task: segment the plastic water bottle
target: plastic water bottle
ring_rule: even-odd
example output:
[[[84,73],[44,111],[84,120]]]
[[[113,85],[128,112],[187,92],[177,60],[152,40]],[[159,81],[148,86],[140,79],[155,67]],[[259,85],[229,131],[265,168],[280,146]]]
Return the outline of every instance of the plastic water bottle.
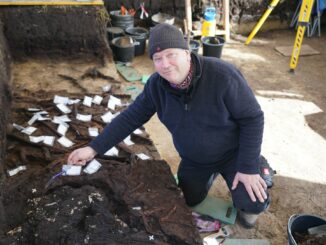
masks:
[[[207,7],[204,14],[204,21],[202,25],[202,36],[215,36],[216,26],[216,11],[215,7]]]

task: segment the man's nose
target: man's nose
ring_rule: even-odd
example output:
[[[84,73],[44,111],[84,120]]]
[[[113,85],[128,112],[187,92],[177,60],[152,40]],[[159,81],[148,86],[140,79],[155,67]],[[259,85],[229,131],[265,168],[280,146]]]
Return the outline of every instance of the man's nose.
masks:
[[[169,61],[167,57],[163,56],[162,59],[162,67],[168,67],[170,65]]]

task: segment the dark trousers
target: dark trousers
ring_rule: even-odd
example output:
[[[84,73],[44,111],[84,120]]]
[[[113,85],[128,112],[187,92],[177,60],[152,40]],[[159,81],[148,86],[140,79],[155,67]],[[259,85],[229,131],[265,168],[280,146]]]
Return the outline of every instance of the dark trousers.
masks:
[[[237,187],[235,190],[231,190],[232,185],[236,172],[235,164],[230,163],[222,167],[216,167],[204,168],[194,167],[182,160],[179,166],[178,172],[178,176],[179,186],[183,192],[186,202],[188,206],[194,206],[198,204],[205,199],[212,185],[215,178],[220,174],[224,178],[231,193],[234,207],[245,212],[254,214],[258,214],[264,211],[268,207],[270,200],[269,194],[267,193],[268,198],[262,204],[257,198],[256,202],[252,202],[243,184],[239,182]]]

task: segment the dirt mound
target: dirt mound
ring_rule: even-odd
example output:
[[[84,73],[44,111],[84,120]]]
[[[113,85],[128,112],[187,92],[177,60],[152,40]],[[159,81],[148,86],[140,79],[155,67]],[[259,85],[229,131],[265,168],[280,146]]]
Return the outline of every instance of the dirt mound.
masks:
[[[44,186],[46,181],[55,171],[44,171],[34,168],[18,177],[22,181],[9,181],[6,188],[9,192],[4,198],[4,204],[13,229],[3,241],[6,245],[9,242],[20,241],[24,244],[77,244],[81,243],[98,244],[145,244],[149,243],[162,244],[200,244],[199,236],[193,223],[191,213],[185,205],[184,200],[179,189],[178,189],[168,166],[165,161],[135,161],[130,164],[116,161],[102,162],[103,167],[99,172],[93,175],[85,175],[78,177],[62,177],[56,181],[50,189],[45,191]]]
[[[14,128],[9,127],[8,133],[8,143],[5,169],[8,171],[24,164],[26,170],[7,178],[3,186],[3,204],[6,211],[6,223],[0,243],[41,244],[195,244],[201,244],[200,237],[193,220],[190,209],[186,205],[181,191],[177,186],[168,164],[162,160],[145,131],[140,134],[132,134],[131,139],[135,144],[130,146],[123,143],[118,144],[119,152],[118,156],[103,156],[95,158],[103,165],[99,171],[90,175],[83,173],[79,176],[58,176],[47,186],[48,181],[61,171],[61,165],[65,163],[67,155],[73,149],[88,143],[91,138],[88,134],[87,127],[91,125],[102,130],[105,124],[99,120],[100,116],[107,111],[106,105],[111,92],[102,93],[103,101],[100,105],[93,105],[91,109],[81,103],[68,106],[74,111],[69,116],[72,120],[66,136],[76,144],[70,148],[65,148],[56,141],[53,146],[30,142],[29,136]],[[26,91],[14,94],[15,100],[15,106],[13,110],[13,122],[25,126],[27,121],[36,113],[29,112],[28,108],[39,108],[48,112],[50,118],[61,115],[53,102],[54,93],[39,92],[35,94]],[[38,129],[32,136],[49,135],[59,138],[54,125],[49,121],[37,121],[32,125]],[[94,116],[91,122],[79,122],[74,118],[77,112],[82,114],[90,113]],[[125,103],[130,98],[126,95],[118,94],[113,94]],[[141,160],[136,154],[143,153],[149,156],[151,160]],[[68,97],[72,99],[83,99],[83,95],[74,94]],[[126,108],[122,106],[111,112],[116,113]]]

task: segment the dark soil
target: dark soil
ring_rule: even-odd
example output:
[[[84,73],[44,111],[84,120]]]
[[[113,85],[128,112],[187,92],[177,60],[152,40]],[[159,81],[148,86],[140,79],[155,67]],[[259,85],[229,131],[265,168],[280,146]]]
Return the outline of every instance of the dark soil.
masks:
[[[108,19],[108,15],[104,6],[19,6],[15,7],[11,6],[9,7],[1,7],[0,17],[4,25],[4,32],[5,36],[9,42],[10,49],[14,57],[18,58],[22,55],[36,55],[57,54],[66,56],[70,56],[82,52],[83,54],[88,53],[94,54],[101,57],[110,56],[111,51],[106,40],[106,26]]]
[[[294,234],[294,238],[298,245],[325,245],[326,243],[326,236],[319,236],[307,234],[299,233],[295,232]]]
[[[10,86],[9,85],[11,77],[11,68],[10,70],[11,57],[9,53],[6,39],[4,37],[2,29],[2,24],[0,21],[0,109],[1,107],[0,114],[0,231],[4,226],[4,213],[5,211],[2,204],[2,197],[1,186],[4,180],[5,180],[5,176],[3,170],[3,160],[5,155],[6,143],[6,131],[5,129],[8,118],[9,112],[10,112],[11,96]]]
[[[119,157],[95,157],[103,165],[97,173],[90,175],[83,174],[79,176],[59,176],[47,189],[45,186],[49,179],[61,170],[61,165],[66,163],[67,156],[73,149],[88,143],[90,139],[86,130],[89,125],[98,127],[101,131],[104,125],[98,117],[106,111],[107,98],[101,104],[90,108],[82,105],[70,106],[74,113],[78,112],[82,114],[92,113],[94,118],[91,123],[82,123],[73,119],[66,136],[76,144],[68,149],[63,147],[56,142],[53,147],[42,144],[31,144],[26,136],[13,127],[8,128],[8,143],[5,169],[9,170],[20,165],[26,165],[27,169],[7,179],[3,186],[3,204],[6,211],[5,228],[1,233],[0,244],[158,244],[201,244],[200,236],[192,219],[191,211],[186,205],[181,191],[177,186],[168,164],[162,160],[146,132],[140,135],[131,135],[135,145],[129,146],[119,143]],[[25,126],[32,114],[26,110],[31,107],[40,108],[49,112],[50,117],[60,114],[52,102],[54,94],[41,91],[34,94],[27,91],[16,91],[14,98],[15,103],[12,122]],[[52,135],[57,137],[53,123],[38,122],[32,125],[39,129],[32,135]],[[143,152],[152,159],[144,161],[137,158],[134,154]],[[129,100],[128,95],[114,94],[125,102]],[[82,94],[69,94],[70,98],[84,98]],[[106,93],[101,95],[105,98],[110,94]],[[115,112],[125,109],[121,106]],[[62,96],[68,93],[57,93]]]
[[[4,156],[4,152],[3,149],[5,149],[4,141],[5,135],[5,127],[8,115],[10,110],[9,111],[11,100],[11,94],[10,87],[11,71],[10,66],[11,60],[11,56],[8,48],[7,41],[4,36],[2,28],[2,24],[0,21],[0,92],[1,90],[0,97],[0,109],[1,107],[0,116],[0,161],[1,163]],[[0,177],[2,175],[2,171],[0,170]],[[0,165],[0,169],[3,167]],[[0,183],[1,186],[1,180]]]

